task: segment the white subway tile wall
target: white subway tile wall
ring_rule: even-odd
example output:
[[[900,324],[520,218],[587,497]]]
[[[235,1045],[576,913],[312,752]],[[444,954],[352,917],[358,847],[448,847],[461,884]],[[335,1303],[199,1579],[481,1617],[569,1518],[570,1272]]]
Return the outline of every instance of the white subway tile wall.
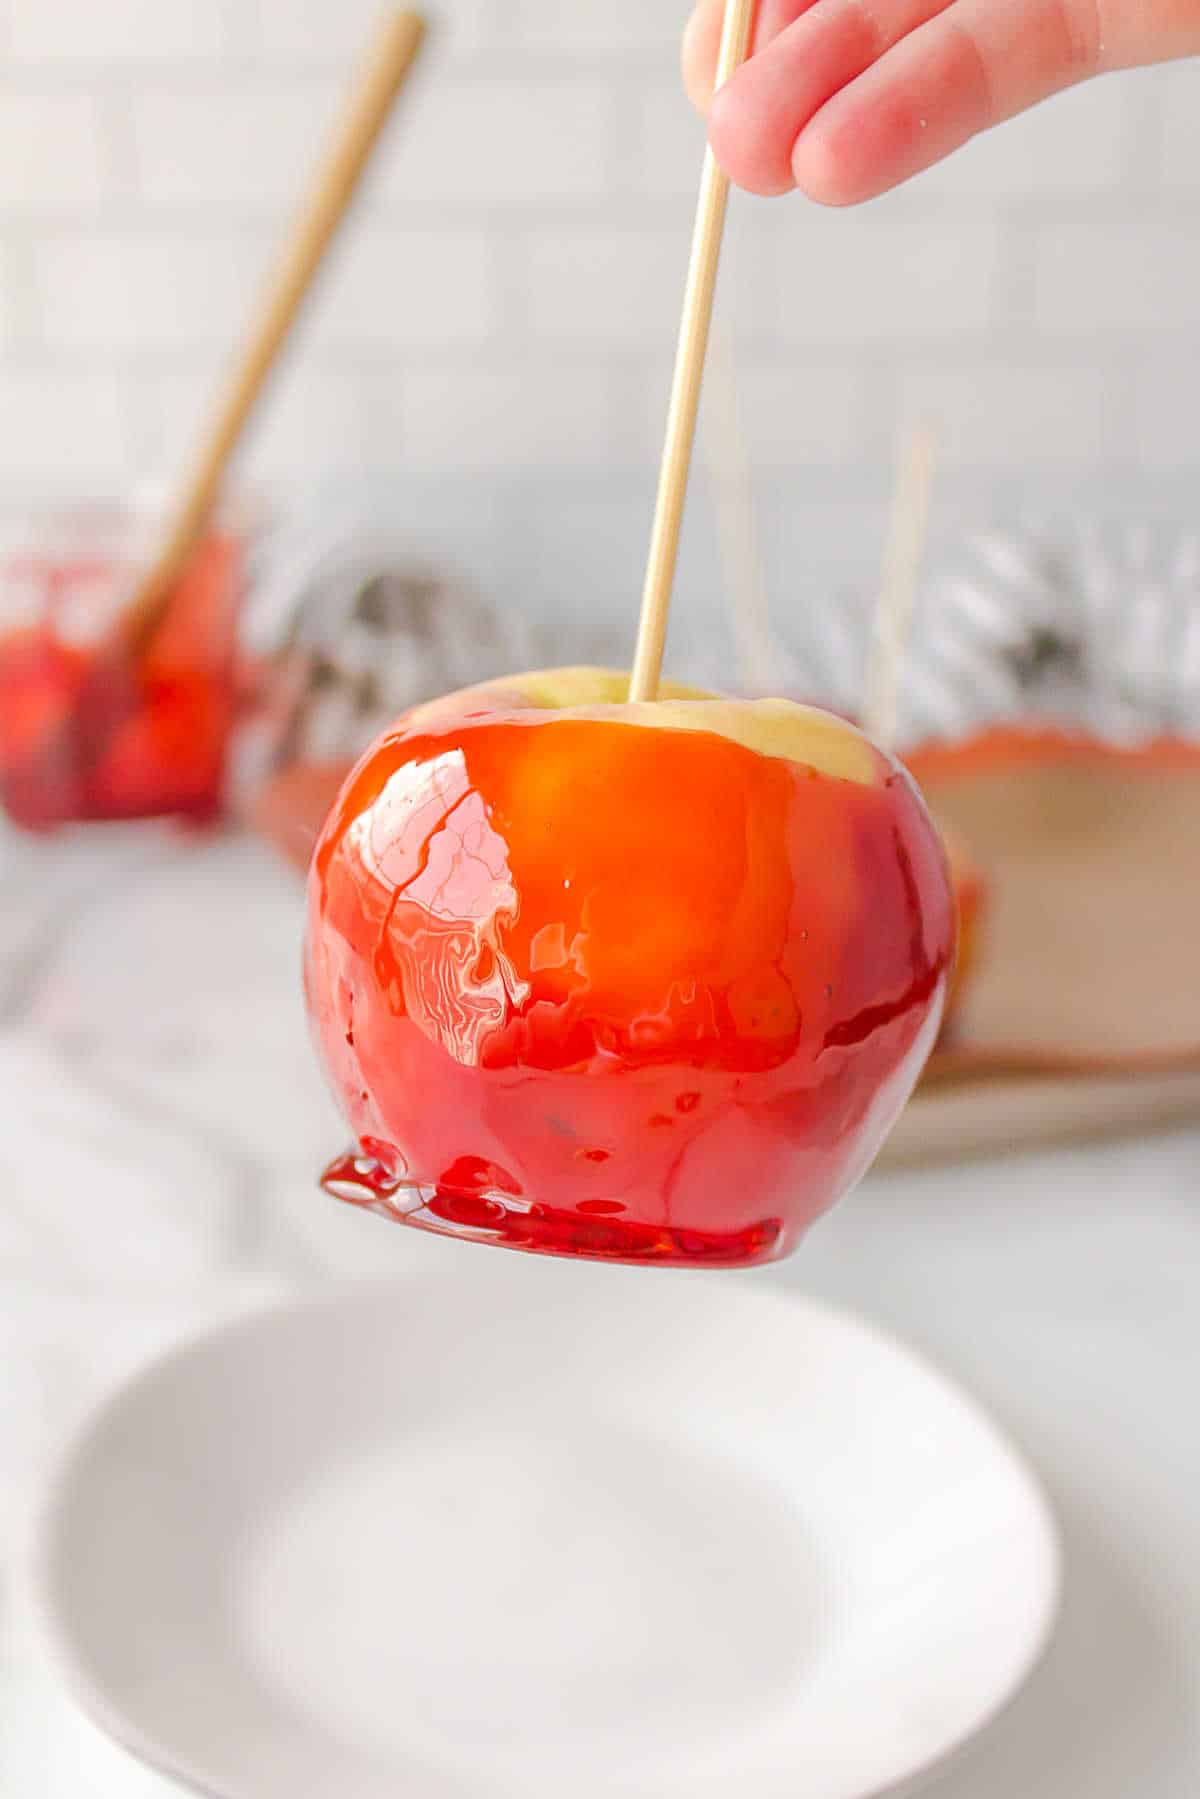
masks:
[[[1117,441],[1128,429],[1124,393],[1097,376],[1096,366],[1073,355],[1048,361],[975,364],[944,359],[915,362],[901,374],[898,393],[899,415],[909,421],[928,414],[944,421],[940,452],[946,463],[972,471],[985,471],[999,460],[1017,470],[1086,470],[1099,444]]]
[[[9,47],[14,57],[24,62],[81,69],[84,64],[140,66],[169,59],[184,62],[219,61],[233,42],[231,27],[241,0],[49,0],[7,0]]]
[[[417,352],[433,347],[485,346],[494,335],[497,307],[496,283],[492,279],[492,243],[484,230],[409,228],[388,223],[364,221],[362,228],[346,241],[344,252],[314,301],[305,328],[316,348],[377,356],[384,365],[399,341]]]
[[[0,480],[18,489],[43,487],[48,491],[75,488],[85,492],[117,470],[132,468],[132,447],[129,435],[129,396],[116,375],[99,369],[70,371],[54,365],[14,367],[0,361]]]
[[[0,244],[0,358],[3,358],[7,338],[12,328],[10,290],[13,283],[13,275],[12,271],[13,259],[11,252],[4,245]],[[4,363],[0,360],[0,369]]]
[[[1190,189],[1193,194],[1200,189],[1200,74],[1194,65],[1165,71],[1162,92],[1163,123],[1162,142],[1162,182],[1167,190]]]
[[[738,416],[742,438],[752,449],[759,467],[784,473],[790,468],[834,467],[849,470],[872,447],[875,391],[880,377],[870,361],[863,358],[783,361],[746,348],[736,362]],[[648,444],[657,449],[663,434],[661,395],[654,396],[660,402],[649,421]]]
[[[394,207],[442,215],[461,212],[490,218],[494,229],[503,230],[509,220],[548,208],[570,216],[579,205],[595,205],[606,199],[617,138],[615,85],[598,79],[584,59],[576,76],[540,76],[505,61],[497,73],[457,73],[442,60],[429,74],[405,124],[399,125],[379,183]]]
[[[96,216],[103,203],[101,120],[97,100],[86,94],[0,91],[0,215],[4,217],[6,238],[13,219],[33,224],[57,217],[80,219]]]
[[[72,232],[60,229],[40,235],[32,247],[34,317],[43,348],[51,354],[94,356],[98,363],[113,355],[134,358],[184,355],[207,345],[228,342],[235,332],[259,269],[260,251],[254,239],[207,225],[189,232],[176,225],[168,233],[146,228]]]
[[[1147,339],[1176,337],[1194,345],[1200,316],[1200,234],[1184,228],[1174,210],[1146,203],[1138,209],[1040,226],[1036,235],[1035,323],[1043,332],[1103,343],[1103,334],[1131,331]]]
[[[257,0],[256,6],[246,4],[246,12],[258,12],[258,46],[272,62],[282,59],[320,63],[338,55],[354,55],[369,34],[378,12],[378,0]],[[474,50],[513,41],[514,0],[456,0],[430,9],[440,37],[456,49]]]
[[[613,230],[568,223],[531,232],[523,259],[527,286],[526,313],[533,336],[540,341],[589,345],[603,353],[617,347],[636,353],[639,347],[654,346],[660,356],[669,357],[679,321],[678,275],[688,251],[686,224],[681,231],[679,221],[656,229],[643,225]]]
[[[811,209],[780,242],[780,269],[770,300],[775,330],[783,344],[798,349],[814,344],[865,345],[959,344],[964,338],[985,342],[992,321],[1000,258],[997,223],[971,209],[961,212],[944,206],[928,218],[910,212],[906,196],[898,194],[880,200],[869,210]]]
[[[703,135],[679,91],[676,54],[687,0],[443,0],[432,47],[247,458],[252,475],[278,481],[366,471],[607,473],[615,482],[646,474],[657,452]],[[1200,64],[1103,79],[1000,129],[903,191],[849,214],[735,197],[721,299],[722,324],[735,340],[749,453],[768,479],[821,468],[874,481],[913,415],[940,418],[947,464],[1003,478],[1064,470],[1101,475],[1200,469],[1197,374],[1200,363]],[[377,11],[376,0],[0,0],[0,470],[7,485],[115,483],[179,456],[223,350],[232,340]]]
[[[1141,465],[1160,477],[1173,476],[1180,468],[1196,470],[1196,437],[1200,427],[1200,346],[1192,341],[1169,366],[1160,361],[1148,363],[1135,384],[1133,428],[1136,451]]]
[[[271,92],[249,79],[215,81],[200,91],[184,85],[159,86],[132,93],[129,122],[132,139],[132,165],[137,203],[148,216],[210,215],[218,205],[227,216],[272,219],[297,191],[298,180],[312,159],[314,123],[329,106],[328,83],[299,73],[288,87]]]
[[[449,359],[410,366],[400,377],[401,443],[395,446],[413,467],[452,474],[510,470],[525,473],[570,470],[605,471],[616,428],[616,395],[604,364],[562,362],[530,353],[480,363]]]

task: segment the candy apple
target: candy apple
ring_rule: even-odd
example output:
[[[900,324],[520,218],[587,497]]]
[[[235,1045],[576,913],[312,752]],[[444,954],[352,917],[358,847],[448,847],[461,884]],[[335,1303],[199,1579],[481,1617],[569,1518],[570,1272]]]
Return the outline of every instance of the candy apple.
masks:
[[[909,776],[845,720],[789,701],[731,701],[667,685],[656,704],[627,703],[627,676],[573,668],[505,679],[417,708],[372,747],[346,782],[322,833],[310,872],[305,984],[316,1040],[357,1144],[325,1177],[340,1196],[425,1227],[536,1251],[728,1266],[776,1258],[867,1169],[908,1096],[937,1034],[954,953],[954,906],[942,843]]]

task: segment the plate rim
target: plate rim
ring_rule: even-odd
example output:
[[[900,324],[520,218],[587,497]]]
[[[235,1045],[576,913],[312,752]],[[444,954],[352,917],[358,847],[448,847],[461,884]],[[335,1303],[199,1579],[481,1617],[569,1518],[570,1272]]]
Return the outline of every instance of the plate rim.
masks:
[[[36,1632],[63,1692],[91,1725],[146,1768],[200,1799],[250,1799],[247,1793],[215,1787],[174,1759],[169,1747],[112,1703],[89,1671],[55,1598],[54,1555],[78,1465],[124,1405],[177,1368],[239,1337],[249,1338],[300,1316],[310,1318],[415,1286],[463,1287],[464,1275],[449,1269],[407,1271],[336,1282],[318,1291],[298,1292],[196,1327],[104,1390],[58,1448],[45,1475],[30,1534],[25,1580]],[[800,1311],[867,1339],[876,1350],[905,1364],[960,1405],[1019,1476],[1031,1503],[1046,1551],[1046,1577],[1037,1624],[1001,1692],[955,1731],[952,1741],[881,1785],[854,1794],[852,1799],[901,1799],[947,1771],[1008,1712],[1046,1658],[1061,1612],[1065,1573],[1062,1529],[1052,1500],[1030,1457],[971,1390],[932,1357],[874,1319],[805,1292],[761,1285],[761,1271],[743,1275],[686,1270],[625,1271],[627,1280],[654,1276],[727,1291],[735,1284],[749,1297],[757,1274],[760,1287],[752,1302],[779,1312]]]

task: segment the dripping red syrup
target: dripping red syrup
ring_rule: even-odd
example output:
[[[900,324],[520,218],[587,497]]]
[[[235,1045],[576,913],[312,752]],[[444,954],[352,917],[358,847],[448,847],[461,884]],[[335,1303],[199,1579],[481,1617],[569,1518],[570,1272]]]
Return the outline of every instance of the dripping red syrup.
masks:
[[[655,1262],[734,1267],[769,1260],[783,1228],[781,1219],[765,1219],[733,1233],[691,1230],[621,1219],[622,1203],[604,1200],[584,1201],[574,1210],[520,1203],[515,1195],[454,1187],[442,1182],[430,1187],[418,1187],[378,1158],[361,1150],[346,1152],[329,1164],[320,1183],[330,1197],[397,1222],[534,1253],[629,1262]]]

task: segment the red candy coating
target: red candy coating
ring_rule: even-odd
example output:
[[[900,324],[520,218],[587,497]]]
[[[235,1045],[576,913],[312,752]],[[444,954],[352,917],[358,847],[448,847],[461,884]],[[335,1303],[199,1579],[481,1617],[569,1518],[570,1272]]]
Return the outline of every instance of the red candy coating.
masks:
[[[330,1169],[326,1184],[345,1198],[431,1228],[547,1252],[731,1266],[779,1257],[864,1172],[909,1094],[937,1032],[954,945],[954,911],[941,843],[908,776],[858,737],[853,750],[867,778],[843,778],[703,729],[656,729],[600,705],[582,715],[477,692],[405,720],[361,761],[329,818],[312,866],[305,984],[320,1051],[361,1149]]]

